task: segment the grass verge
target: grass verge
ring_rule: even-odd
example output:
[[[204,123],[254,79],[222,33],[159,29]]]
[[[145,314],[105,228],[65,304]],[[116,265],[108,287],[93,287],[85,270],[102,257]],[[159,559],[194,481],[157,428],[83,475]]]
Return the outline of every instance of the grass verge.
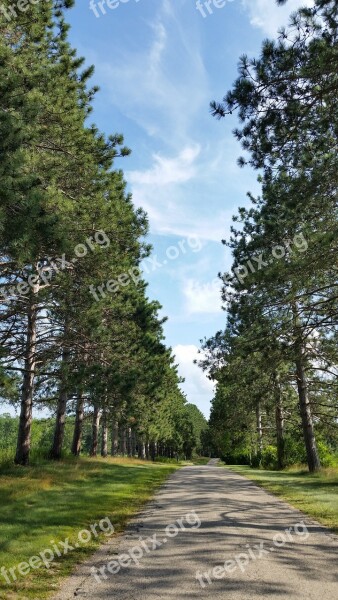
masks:
[[[108,517],[117,532],[122,531],[128,520],[153,496],[154,492],[179,465],[151,463],[134,459],[110,458],[65,459],[59,463],[47,462],[27,468],[6,465],[0,468],[0,502],[2,508],[0,518],[0,567],[12,568],[24,562],[68,538],[71,545],[77,544],[79,532]],[[26,576],[20,576],[16,569],[17,580],[8,584],[0,571],[0,598],[8,600],[39,600],[47,597],[58,588],[59,580],[70,573],[75,565],[90,555],[105,537],[102,533],[97,539],[93,534],[88,543],[80,543],[79,547],[54,561],[48,569],[44,566],[30,571]]]
[[[194,465],[199,465],[203,466],[207,465],[210,461],[211,459],[208,457],[196,457],[191,460],[191,461],[193,464]]]
[[[260,486],[280,497],[319,522],[328,527],[338,535],[338,467],[327,468],[316,474],[311,474],[304,470],[292,468],[281,472],[252,469],[248,466],[233,466],[225,465],[226,468],[234,471],[244,476],[253,481]]]

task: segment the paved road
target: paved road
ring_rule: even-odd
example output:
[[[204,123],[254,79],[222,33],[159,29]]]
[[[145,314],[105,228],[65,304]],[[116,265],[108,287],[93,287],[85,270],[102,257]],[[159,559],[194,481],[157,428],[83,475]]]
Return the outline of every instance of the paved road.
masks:
[[[55,600],[69,600],[76,597],[97,600],[112,598],[119,600],[192,600],[204,598],[234,600],[338,600],[338,539],[291,507],[255,486],[242,477],[212,464],[204,467],[187,467],[175,473],[138,518],[132,522],[123,536],[104,546],[67,581]]]

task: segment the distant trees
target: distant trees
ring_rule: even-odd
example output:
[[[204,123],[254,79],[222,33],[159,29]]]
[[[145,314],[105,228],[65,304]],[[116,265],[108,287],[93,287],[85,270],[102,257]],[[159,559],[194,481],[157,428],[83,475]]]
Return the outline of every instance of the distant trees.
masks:
[[[71,447],[73,455],[79,455],[84,445],[94,457],[99,451],[104,457],[109,452],[155,458],[159,454],[167,456],[190,452],[199,442],[194,436],[193,421],[186,406],[186,400],[179,388],[180,380],[172,353],[163,343],[163,319],[159,317],[160,304],[148,300],[140,263],[152,250],[144,240],[148,228],[147,217],[142,209],[135,209],[125,183],[122,171],[115,167],[116,159],[130,154],[120,134],[106,136],[88,122],[96,89],[88,87],[93,68],[83,68],[84,61],[69,44],[63,10],[73,5],[73,0],[56,0],[30,5],[29,17],[22,11],[9,21],[2,10],[0,17],[0,237],[1,259],[0,289],[1,395],[5,400],[21,402],[15,463],[28,465],[31,447],[33,403],[55,413],[53,432],[48,434],[50,458],[59,459],[65,447],[68,419],[75,415]]]
[[[97,423],[94,418],[93,408],[89,404],[85,407],[81,429],[81,436],[80,447],[73,452],[73,438],[76,431],[76,419],[70,404],[64,428],[63,437],[62,457],[67,456],[71,450],[74,455],[113,457],[131,457],[152,460],[175,459],[189,459],[202,454],[208,456],[208,447],[191,435],[192,425],[187,415],[174,422],[175,429],[171,437],[168,437],[167,430],[162,430],[160,437],[145,436],[141,421],[136,422],[135,418],[131,417],[127,421],[122,418],[114,423],[109,417],[104,424],[104,415],[100,414],[100,418]],[[53,440],[55,428],[55,417],[51,416],[47,418],[37,418],[33,419],[31,431],[31,447],[30,456],[33,462],[38,458],[48,457]],[[13,450],[16,446],[19,417],[13,417],[8,414],[2,414],[0,418],[0,461],[13,459]],[[93,434],[94,427],[98,427],[95,432],[96,438]]]
[[[208,446],[206,438],[207,433],[208,429],[208,425],[206,420],[204,416],[198,408],[193,404],[187,404],[185,408],[188,416],[188,420],[192,423],[192,429],[193,437],[190,442],[187,452],[188,456],[191,456],[193,450],[195,450],[199,455],[204,456],[208,456],[209,452]]]
[[[247,154],[240,161],[241,166],[248,163],[261,171],[262,195],[258,198],[251,197],[252,207],[240,209],[228,244],[233,253],[234,260],[231,272],[223,276],[223,298],[228,308],[227,330],[205,343],[207,358],[201,363],[219,383],[211,419],[224,453],[245,452],[260,455],[265,444],[274,445],[276,466],[282,468],[292,456],[292,440],[298,441],[301,428],[309,471],[320,469],[320,450],[325,442],[334,451],[338,448],[337,429],[338,408],[336,398],[338,367],[336,346],[337,334],[337,172],[337,145],[338,119],[336,98],[338,89],[337,62],[338,7],[336,1],[316,0],[315,7],[298,11],[291,19],[289,28],[282,31],[277,42],[265,41],[259,59],[241,58],[238,80],[221,103],[211,103],[212,114],[220,118],[237,109],[242,126],[234,132]],[[215,414],[224,414],[221,424],[215,424]],[[320,436],[320,444],[316,439],[315,429]]]

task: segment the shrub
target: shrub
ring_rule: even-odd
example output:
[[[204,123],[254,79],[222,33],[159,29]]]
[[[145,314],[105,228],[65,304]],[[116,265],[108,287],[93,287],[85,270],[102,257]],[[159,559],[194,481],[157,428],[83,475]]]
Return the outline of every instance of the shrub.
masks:
[[[296,464],[306,464],[307,460],[305,447],[303,439],[293,435],[288,434],[285,438],[285,456],[286,466],[290,466]]]
[[[259,452],[258,453],[252,456],[250,466],[253,468],[260,468],[262,464],[262,454],[263,453]]]
[[[334,466],[335,462],[335,457],[332,452],[330,448],[322,441],[318,441],[317,444],[319,454],[321,463],[323,467],[327,467]]]
[[[277,450],[276,446],[270,445],[268,445],[263,449],[262,454],[262,458],[261,463],[264,469],[277,469]]]
[[[248,454],[240,452],[233,452],[235,453],[224,454],[226,455],[221,455],[221,459],[225,464],[232,465],[246,465],[250,464],[250,458]]]

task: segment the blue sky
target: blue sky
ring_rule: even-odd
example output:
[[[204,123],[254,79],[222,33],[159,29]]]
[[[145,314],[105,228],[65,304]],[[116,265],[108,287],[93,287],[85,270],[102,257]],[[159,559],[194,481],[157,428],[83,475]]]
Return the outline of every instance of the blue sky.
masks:
[[[149,241],[154,245],[153,260],[147,264],[150,297],[158,299],[163,306],[163,314],[169,317],[165,330],[167,342],[174,349],[181,375],[187,379],[183,387],[190,402],[196,403],[207,417],[214,387],[193,363],[201,338],[208,337],[224,326],[226,316],[221,307],[217,273],[228,268],[231,261],[228,250],[221,244],[221,239],[229,237],[231,218],[239,206],[245,204],[247,191],[258,192],[256,174],[248,169],[240,170],[235,161],[242,152],[231,132],[237,123],[235,115],[218,122],[209,113],[209,100],[222,98],[236,77],[238,60],[242,54],[257,55],[264,38],[275,36],[279,26],[286,24],[290,13],[305,2],[290,0],[286,7],[278,8],[273,0],[214,0],[217,7],[210,2],[212,14],[205,7],[200,13],[194,0],[110,0],[111,9],[105,1],[104,15],[97,1],[91,11],[88,0],[78,0],[75,8],[68,12],[71,42],[95,69],[93,82],[101,87],[95,102],[92,120],[106,133],[121,132],[132,151],[131,157],[119,160],[117,166],[123,168],[136,206],[142,206],[149,214],[150,228]]]

